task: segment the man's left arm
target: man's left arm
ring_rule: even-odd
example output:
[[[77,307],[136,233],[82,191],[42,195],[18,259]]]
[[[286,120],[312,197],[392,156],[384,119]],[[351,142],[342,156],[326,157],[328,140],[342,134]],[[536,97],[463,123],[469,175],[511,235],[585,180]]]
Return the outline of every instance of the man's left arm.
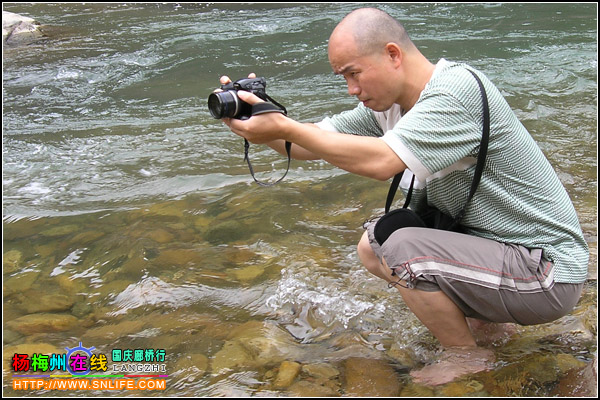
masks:
[[[247,120],[223,119],[233,132],[253,143],[269,143],[279,139],[294,143],[317,157],[349,172],[379,180],[386,180],[405,169],[406,165],[384,141],[375,137],[357,136],[323,130],[312,124],[306,124],[298,122],[279,113],[269,113],[254,116]],[[240,99],[250,104],[263,101],[249,92],[239,91],[238,95]]]

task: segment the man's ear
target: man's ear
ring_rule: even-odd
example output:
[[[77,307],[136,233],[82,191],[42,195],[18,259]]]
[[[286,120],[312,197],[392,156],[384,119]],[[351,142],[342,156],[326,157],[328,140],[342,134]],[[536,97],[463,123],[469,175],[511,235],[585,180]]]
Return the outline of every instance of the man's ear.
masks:
[[[403,50],[396,43],[392,42],[386,44],[385,48],[386,54],[390,59],[391,60],[399,66],[402,62],[404,55]]]

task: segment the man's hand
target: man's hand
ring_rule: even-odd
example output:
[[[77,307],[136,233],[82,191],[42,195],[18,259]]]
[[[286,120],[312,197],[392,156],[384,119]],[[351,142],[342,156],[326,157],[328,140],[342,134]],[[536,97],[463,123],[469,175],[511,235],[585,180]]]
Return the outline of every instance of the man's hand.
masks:
[[[223,118],[223,122],[236,134],[245,138],[252,143],[259,144],[268,143],[277,139],[282,139],[284,131],[283,126],[289,121],[287,117],[280,113],[274,112],[252,116],[250,119],[242,120],[231,118]],[[248,104],[253,105],[264,101],[252,93],[244,91],[238,91],[237,94],[240,99]]]
[[[222,76],[220,79],[220,83],[223,85],[227,84],[233,81],[227,76]],[[256,78],[256,74],[254,73],[250,73],[248,76],[248,78],[252,79]],[[218,90],[220,90],[219,88]]]
[[[278,127],[281,122],[287,118],[279,113],[267,113],[256,116],[254,116],[247,120],[242,120],[231,118],[223,118],[222,121],[236,134],[245,138],[252,143],[259,144],[264,143],[268,143],[274,140],[282,138],[281,131]],[[248,104],[253,105],[264,101],[255,95],[246,91],[241,90],[236,93],[240,99]],[[227,76],[222,76],[219,81],[223,85],[230,83],[231,79]],[[256,78],[256,73],[250,73],[247,78]],[[220,92],[220,89],[215,90]]]
[[[273,134],[269,136],[259,136],[260,132],[252,127],[256,125],[260,128],[264,129],[276,126],[269,118],[290,123],[292,120],[279,113],[267,113],[261,115],[255,116],[248,120],[243,121],[235,119],[223,118],[223,122],[235,133],[247,139],[253,143],[262,143],[266,144],[281,154],[286,156],[285,141],[280,139],[283,135],[281,129],[275,128]],[[292,158],[304,160],[313,160],[320,159],[320,157],[298,145],[292,146]],[[249,92],[239,91],[238,96],[244,101],[250,104],[254,104],[263,101]],[[220,77],[220,84],[225,85],[233,81],[227,76]],[[250,73],[247,78],[256,78],[256,73]],[[221,88],[214,91],[221,92]]]

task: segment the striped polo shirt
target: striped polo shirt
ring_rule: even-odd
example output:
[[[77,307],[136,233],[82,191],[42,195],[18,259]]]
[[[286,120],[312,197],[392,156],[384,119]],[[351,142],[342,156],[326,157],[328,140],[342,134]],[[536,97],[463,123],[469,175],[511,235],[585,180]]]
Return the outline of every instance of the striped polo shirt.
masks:
[[[434,73],[411,110],[404,114],[397,103],[386,112],[375,112],[359,104],[356,108],[323,120],[318,125],[323,129],[359,135],[380,136],[408,167],[399,186],[406,192],[413,174],[416,176],[411,208],[418,212],[425,204],[435,207],[447,214],[456,216],[466,202],[473,177],[482,133],[483,117],[481,94],[476,81],[467,68],[477,73],[485,87],[490,109],[490,139],[487,158],[481,181],[461,223],[465,228],[466,233],[506,243],[519,244],[531,249],[540,247],[544,258],[554,263],[554,281],[564,283],[580,283],[586,281],[589,252],[572,202],[549,162],[496,87],[481,73],[464,64],[449,62],[443,59],[437,63]]]

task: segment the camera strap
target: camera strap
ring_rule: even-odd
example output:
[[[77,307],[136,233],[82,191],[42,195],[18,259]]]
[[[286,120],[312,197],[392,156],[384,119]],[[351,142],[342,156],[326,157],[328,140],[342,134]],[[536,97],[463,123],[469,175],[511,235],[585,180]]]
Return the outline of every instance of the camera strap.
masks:
[[[247,139],[244,139],[244,159],[247,163],[252,177],[257,184],[267,187],[272,186],[282,181],[289,171],[291,160],[291,147],[292,143],[287,141],[285,143],[285,148],[287,155],[287,167],[283,176],[276,181],[271,183],[260,181],[256,178],[252,165],[249,158],[249,150],[250,144]],[[273,112],[278,112],[287,115],[287,111],[284,106],[283,106],[274,100],[269,96],[265,94],[268,100],[272,102],[273,104],[266,102],[257,103],[253,105],[251,115],[253,116]]]
[[[466,70],[473,75],[478,84],[482,100],[483,118],[482,137],[480,142],[477,161],[473,179],[467,199],[465,204],[454,219],[456,225],[458,225],[466,213],[466,208],[473,197],[479,184],[483,171],[487,155],[490,132],[490,115],[487,95],[482,82],[476,74],[469,69]],[[403,171],[394,176],[386,200],[385,213],[389,212],[391,206],[402,176],[404,171]],[[411,198],[414,184],[415,177],[413,173],[412,180],[405,201],[403,208],[407,208]]]

